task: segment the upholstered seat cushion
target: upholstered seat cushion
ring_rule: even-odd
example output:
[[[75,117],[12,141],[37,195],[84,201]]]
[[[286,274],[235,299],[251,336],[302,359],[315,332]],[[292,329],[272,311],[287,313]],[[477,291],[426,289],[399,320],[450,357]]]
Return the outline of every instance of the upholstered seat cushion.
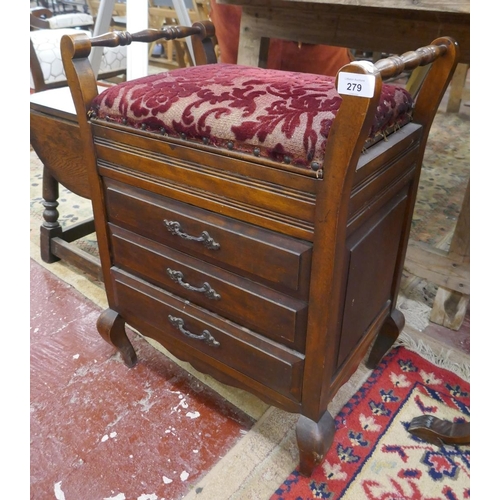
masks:
[[[322,168],[327,136],[342,100],[335,87],[335,79],[331,77],[226,64],[214,64],[174,70],[122,83],[106,90],[94,99],[91,108],[91,116],[137,128],[183,138],[313,169]],[[411,96],[400,86],[385,84],[370,135],[372,143],[410,120],[413,104]]]
[[[31,31],[30,34],[32,44],[40,64],[42,70],[45,83],[49,84],[64,81],[66,80],[60,49],[60,42],[63,35],[71,35],[77,33],[84,33],[91,37],[92,32],[84,30],[78,30],[71,28],[63,28],[59,29],[46,29]],[[121,46],[109,48],[105,46],[99,70],[100,75],[120,70],[126,71],[127,62],[126,58],[127,48]],[[30,74],[31,79],[29,87],[34,88],[33,80]]]

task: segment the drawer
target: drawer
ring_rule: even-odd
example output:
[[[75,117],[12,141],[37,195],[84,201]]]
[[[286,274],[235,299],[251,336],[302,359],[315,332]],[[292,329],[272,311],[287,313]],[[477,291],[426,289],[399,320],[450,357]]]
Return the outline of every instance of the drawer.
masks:
[[[109,179],[104,179],[105,185],[106,208],[110,222],[153,240],[272,287],[292,294],[302,299],[307,299],[311,263],[312,245],[308,242],[299,240],[229,218],[137,188]]]
[[[215,375],[219,372],[224,376],[234,379],[240,384],[256,388],[260,391],[266,392],[265,387],[296,403],[300,400],[302,383],[304,358],[301,354],[281,346],[233,323],[149,284],[113,267],[111,272],[114,295],[113,309],[117,311],[129,325],[137,329],[144,335],[155,339],[176,356],[187,361],[197,361],[212,368],[209,373]]]
[[[302,352],[305,346],[305,334],[307,318],[307,303],[285,295],[274,290],[194,258],[114,225],[110,224],[113,257],[115,265],[154,284],[261,334]]]

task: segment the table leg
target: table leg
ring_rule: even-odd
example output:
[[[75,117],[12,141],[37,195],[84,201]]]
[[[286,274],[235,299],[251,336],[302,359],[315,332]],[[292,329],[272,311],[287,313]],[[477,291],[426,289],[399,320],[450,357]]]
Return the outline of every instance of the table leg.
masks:
[[[430,321],[454,330],[458,330],[462,324],[466,314],[469,302],[469,295],[456,290],[447,289],[446,287],[440,287],[437,291],[430,317]],[[452,262],[461,263],[468,263],[470,252],[470,181],[469,181],[450,246],[448,256]]]
[[[59,214],[57,209],[58,205],[59,191],[59,184],[55,178],[49,173],[48,169],[44,168],[43,173],[42,195],[44,200],[42,203],[44,207],[43,216],[44,220],[40,229],[40,245],[41,257],[44,262],[51,263],[58,261],[60,259],[51,252],[51,238],[62,236],[62,228],[58,222]]]
[[[450,93],[446,111],[450,113],[458,113],[460,109],[461,102],[463,98],[464,89],[467,76],[469,69],[469,64],[458,64],[450,84]]]
[[[238,50],[238,64],[259,67],[267,67],[267,53],[269,46],[269,38],[263,37],[259,34],[253,33],[250,27],[252,24],[252,17],[243,8],[241,22],[242,32],[243,30],[246,36],[240,36]],[[260,47],[257,52],[256,47]]]

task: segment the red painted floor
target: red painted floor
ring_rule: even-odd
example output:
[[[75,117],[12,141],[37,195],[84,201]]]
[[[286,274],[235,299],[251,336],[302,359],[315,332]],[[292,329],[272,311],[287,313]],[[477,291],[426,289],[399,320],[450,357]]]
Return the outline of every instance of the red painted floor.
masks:
[[[167,358],[139,336],[130,331],[130,338],[138,354],[139,362],[133,369],[127,368],[113,348],[100,337],[95,326],[100,308],[31,259],[31,378],[31,500],[126,500],[133,499],[156,500],[173,500],[182,498],[197,482],[253,425],[252,419],[234,407],[213,391]]]

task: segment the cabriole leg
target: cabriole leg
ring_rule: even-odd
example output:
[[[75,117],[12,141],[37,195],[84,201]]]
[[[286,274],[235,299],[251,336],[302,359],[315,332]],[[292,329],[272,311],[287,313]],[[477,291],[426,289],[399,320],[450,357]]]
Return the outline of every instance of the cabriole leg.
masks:
[[[316,422],[302,415],[300,417],[296,427],[296,434],[300,457],[299,472],[306,477],[310,477],[315,467],[321,463],[332,444],[335,432],[335,426],[333,418],[329,412],[326,410],[320,420]]]
[[[377,336],[369,356],[366,366],[371,369],[374,369],[379,363],[383,357],[389,350],[397,339],[403,328],[405,323],[404,315],[398,310],[394,309],[389,317],[384,322]]]
[[[137,355],[132,345],[125,332],[125,321],[118,313],[113,310],[108,308],[101,313],[97,322],[97,328],[101,336],[104,340],[118,349],[126,365],[130,368],[134,366],[137,362]]]

